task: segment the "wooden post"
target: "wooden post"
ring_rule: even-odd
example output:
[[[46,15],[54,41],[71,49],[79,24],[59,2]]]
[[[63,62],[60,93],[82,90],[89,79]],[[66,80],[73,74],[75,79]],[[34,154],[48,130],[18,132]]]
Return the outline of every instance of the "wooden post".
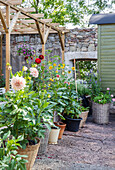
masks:
[[[43,41],[42,44],[42,54],[44,57],[45,60],[45,41]],[[42,30],[43,40],[45,40],[45,24],[42,24]]]
[[[0,75],[2,75],[2,41],[3,35],[1,33],[0,40]]]
[[[10,63],[10,35],[9,31],[7,32],[6,33],[6,91],[10,90],[9,89],[10,81],[9,82],[10,76],[10,71],[8,69],[7,63]],[[6,21],[8,28],[10,25],[10,6],[6,6]]]
[[[62,51],[62,63],[64,63],[64,49],[65,51],[64,39],[65,35],[64,37],[64,33],[63,31],[61,35],[61,32],[58,32],[59,37],[61,45]]]
[[[76,68],[76,59],[74,57],[74,64],[75,70],[74,74],[75,78],[74,76],[75,79],[75,83],[76,91],[77,94],[77,81]],[[78,98],[77,99],[78,101]]]
[[[64,63],[65,59],[64,57],[65,49],[62,49],[62,65]],[[65,47],[65,36],[63,32],[62,33],[62,40]]]

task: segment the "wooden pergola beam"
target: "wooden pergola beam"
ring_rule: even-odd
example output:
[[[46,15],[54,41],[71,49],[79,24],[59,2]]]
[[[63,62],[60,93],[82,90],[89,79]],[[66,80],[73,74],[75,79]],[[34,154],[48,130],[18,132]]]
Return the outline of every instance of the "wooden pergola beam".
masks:
[[[6,0],[6,2],[11,3],[13,4],[11,5],[21,5],[22,1],[23,0]],[[4,3],[0,4],[0,6],[4,5],[2,4]]]
[[[25,11],[17,7],[14,7],[11,3],[5,2],[2,0],[0,0],[0,2],[7,6],[8,5],[10,5],[11,8],[17,11],[19,11],[26,16],[42,24],[44,24],[48,27],[52,26],[51,27],[51,29],[55,30],[56,31],[61,33],[63,31],[61,31],[57,28],[40,20],[41,19],[38,19],[31,14],[26,13]]]
[[[35,23],[35,20],[31,20],[33,19],[29,20],[31,19],[27,20],[18,20],[22,22],[22,23],[31,24]],[[51,20],[53,19],[42,19],[40,20],[46,23],[49,23],[53,21]],[[56,24],[55,22],[54,25]],[[53,24],[54,23],[52,23],[52,24]]]
[[[61,45],[62,50],[64,50],[65,46],[64,48],[64,42],[61,32],[58,33]]]
[[[12,33],[10,32],[14,29],[13,28],[15,25],[17,21],[18,17],[20,13],[21,12],[17,12],[17,13],[12,20],[9,28],[9,32]]]
[[[14,5],[21,5],[22,1],[23,0],[7,0],[7,2],[12,3]]]
[[[28,13],[31,12],[35,12],[35,8],[19,8],[21,9]],[[15,10],[11,9],[10,12],[11,13],[15,13]],[[6,13],[6,9],[2,9],[2,12],[5,13]]]
[[[0,8],[0,18],[5,31],[6,32],[8,32],[8,30],[6,22],[1,10]]]
[[[41,18],[44,17],[44,14],[32,14],[33,16],[37,18]],[[21,19],[28,19],[29,17],[22,14],[20,14],[18,18]],[[12,15],[9,17],[12,19],[15,15],[16,14]]]
[[[35,21],[37,29],[40,35],[41,43],[44,44],[44,40],[43,35],[41,30],[40,25],[38,21]]]
[[[50,27],[48,28],[47,29],[47,30],[44,36],[44,43],[46,43],[48,37],[50,32],[51,27]]]

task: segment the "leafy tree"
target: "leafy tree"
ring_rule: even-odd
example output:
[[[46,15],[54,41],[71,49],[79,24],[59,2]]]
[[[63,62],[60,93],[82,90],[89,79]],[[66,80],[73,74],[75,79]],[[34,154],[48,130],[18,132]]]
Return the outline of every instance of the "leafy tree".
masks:
[[[38,13],[44,13],[44,18],[52,18],[53,22],[56,22],[61,24],[62,25],[66,24],[67,23],[72,23],[75,25],[80,23],[81,24],[82,24],[85,16],[86,16],[85,14],[89,15],[94,13],[98,13],[105,10],[107,8],[113,9],[112,8],[113,6],[111,5],[115,4],[115,0],[63,0],[65,1],[61,0],[23,0],[23,4],[25,2],[27,2],[31,5],[30,6],[35,8],[37,14]],[[24,4],[26,5],[28,3]]]

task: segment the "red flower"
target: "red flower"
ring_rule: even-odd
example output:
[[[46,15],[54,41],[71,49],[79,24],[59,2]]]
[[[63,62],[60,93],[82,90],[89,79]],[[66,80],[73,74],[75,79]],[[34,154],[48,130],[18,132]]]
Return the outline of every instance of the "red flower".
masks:
[[[60,76],[61,75],[57,75],[55,76],[59,78]]]
[[[23,59],[27,60],[28,58],[28,56],[27,56]]]
[[[44,58],[44,56],[43,55],[39,55],[39,59],[43,60]]]
[[[36,64],[40,64],[41,63],[41,59],[40,58],[36,58],[35,61]]]

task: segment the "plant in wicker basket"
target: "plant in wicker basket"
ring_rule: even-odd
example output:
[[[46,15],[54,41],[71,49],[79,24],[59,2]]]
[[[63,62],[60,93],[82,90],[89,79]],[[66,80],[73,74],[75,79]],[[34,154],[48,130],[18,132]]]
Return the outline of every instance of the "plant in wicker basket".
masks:
[[[21,146],[19,143],[22,139],[23,141],[23,136],[19,136],[16,140],[14,136],[11,136],[11,132],[9,131],[3,135],[3,133],[1,130],[0,135],[3,137],[0,137],[0,169],[3,170],[20,169],[26,170],[26,166],[25,163],[29,162],[26,160],[24,160],[28,157],[25,155],[20,155],[16,153],[18,153],[17,151],[18,147],[22,147]]]
[[[95,123],[100,124],[107,124],[109,121],[109,108],[112,98],[109,90],[110,90],[108,87],[106,93],[101,92],[95,97],[94,97],[92,106],[93,114],[93,119]]]

